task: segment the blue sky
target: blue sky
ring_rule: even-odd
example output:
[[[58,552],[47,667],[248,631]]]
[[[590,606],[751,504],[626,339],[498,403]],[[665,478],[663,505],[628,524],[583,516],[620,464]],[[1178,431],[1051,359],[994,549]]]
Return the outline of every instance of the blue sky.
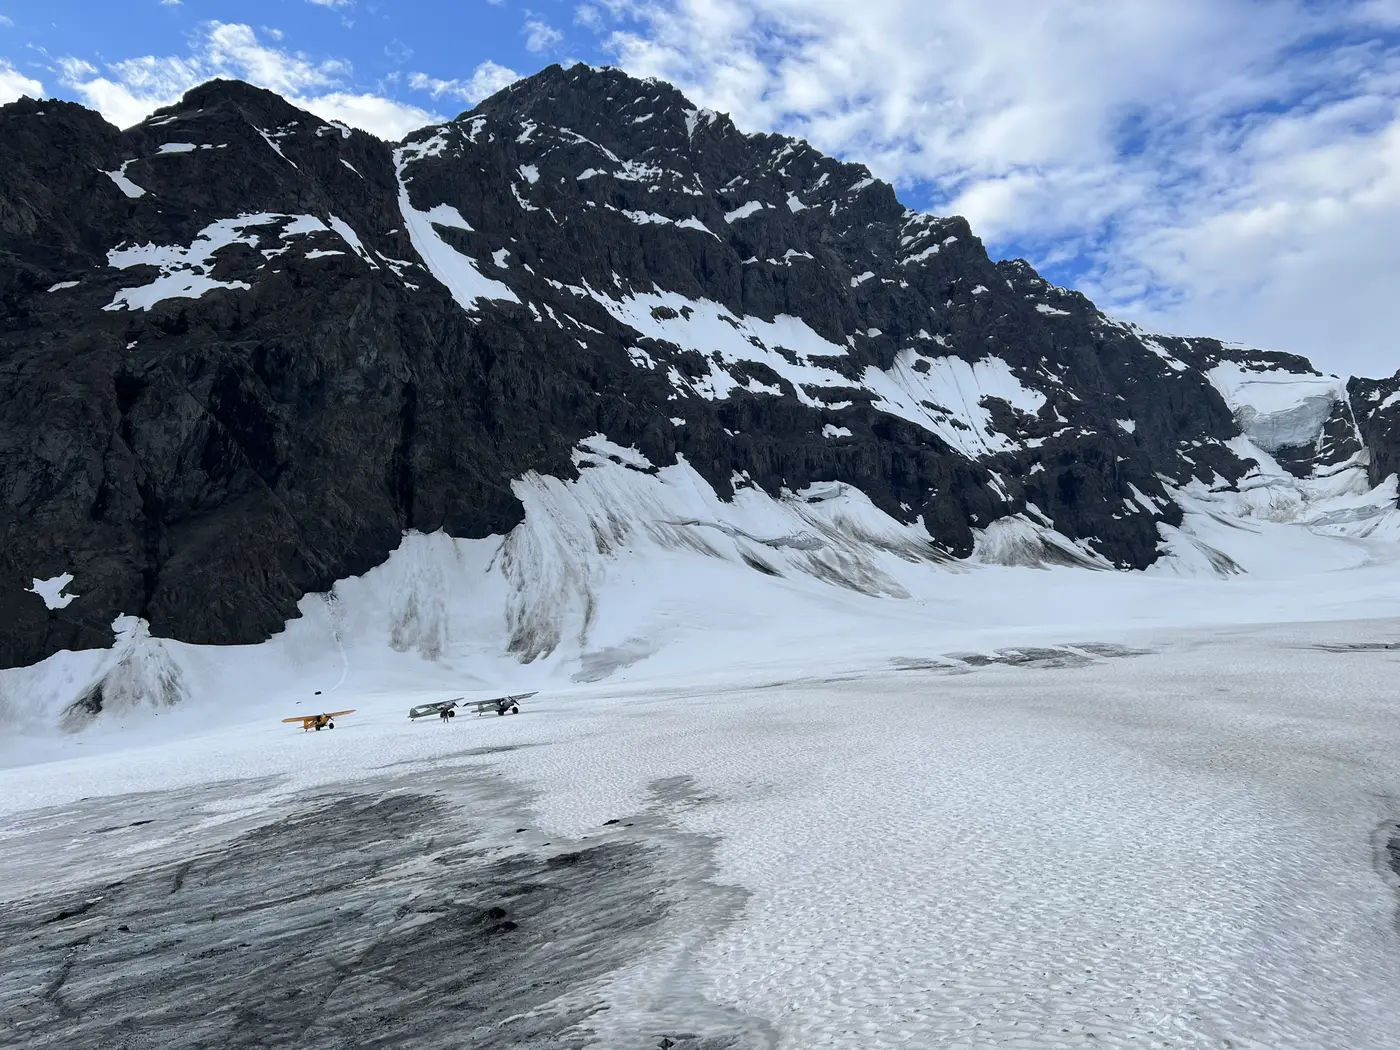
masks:
[[[120,3],[63,0],[34,4],[0,0],[0,11],[10,23],[0,27],[0,54],[17,72],[39,80],[48,91],[89,102],[63,75],[61,60],[76,57],[104,72],[111,66],[142,56],[190,58],[202,52],[210,23],[246,26],[264,47],[303,57],[315,66],[326,66],[338,86],[414,104],[430,112],[454,114],[469,105],[464,98],[412,86],[414,72],[439,81],[462,80],[487,61],[526,74],[556,60],[605,61],[597,34],[577,31],[573,5],[564,0],[540,0],[527,9],[511,3],[469,0],[418,3],[296,0],[240,0],[234,3],[211,0],[124,0]]]
[[[914,208],[966,214],[996,257],[1024,255],[1055,282],[1083,289],[1106,309],[1165,332],[1204,334],[1308,354],[1329,370],[1390,374],[1400,361],[1400,0],[933,0],[400,0],[121,0],[0,0],[0,101],[25,93],[75,98],[126,125],[210,75],[239,76],[283,92],[299,104],[391,138],[436,117],[456,115],[485,94],[552,61],[606,63],[673,81],[696,102],[730,113],[742,129],[798,134],[827,152],[866,163]]]
[[[321,5],[304,0],[241,0],[235,3],[200,0],[169,4],[154,0],[125,0],[115,3],[86,0],[46,0],[42,3],[0,3],[0,7],[13,22],[5,37],[39,53],[24,54],[12,45],[6,49],[14,65],[40,73],[50,66],[43,58],[75,55],[98,63],[119,61],[138,55],[179,55],[189,52],[203,25],[211,20],[248,25],[269,43],[319,59],[350,62],[350,82],[371,89],[411,70],[422,70],[446,79],[470,70],[487,59],[528,71],[540,64],[540,53],[527,51],[527,20],[572,29],[572,7],[563,0],[539,0],[529,13],[513,5],[476,0],[413,3],[381,2]],[[550,46],[547,59],[563,55]],[[410,89],[400,92],[408,100],[417,94]]]

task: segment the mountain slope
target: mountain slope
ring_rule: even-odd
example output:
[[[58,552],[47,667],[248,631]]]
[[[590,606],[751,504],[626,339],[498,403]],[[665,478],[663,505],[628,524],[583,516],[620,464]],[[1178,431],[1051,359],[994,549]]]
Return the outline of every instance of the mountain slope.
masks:
[[[697,110],[672,88],[605,69],[546,69],[458,118],[390,145],[299,111],[274,94],[234,82],[210,82],[126,133],[72,103],[20,101],[0,110],[0,492],[0,665],[29,665],[63,648],[108,647],[117,616],[144,618],[154,636],[217,644],[256,642],[280,630],[303,596],[381,564],[408,531],[474,538],[515,533],[537,479],[573,479],[605,462],[649,478],[678,466],[726,501],[745,488],[777,498],[837,482],[863,492],[882,522],[860,542],[892,543],[907,557],[1145,568],[1163,557],[1234,571],[1191,534],[1206,505],[1297,519],[1345,510],[1331,526],[1368,530],[1394,506],[1393,380],[1345,382],[1316,374],[1302,358],[1148,334],[1103,316],[1081,295],[1051,286],[1020,260],[994,263],[963,220],[911,213],[863,167],[837,162],[790,138],[743,134],[724,116]],[[828,573],[833,563],[772,566],[756,551],[753,571]],[[591,524],[637,513],[635,503],[597,506]],[[541,586],[523,559],[516,593]],[[548,630],[518,655],[548,651]]]

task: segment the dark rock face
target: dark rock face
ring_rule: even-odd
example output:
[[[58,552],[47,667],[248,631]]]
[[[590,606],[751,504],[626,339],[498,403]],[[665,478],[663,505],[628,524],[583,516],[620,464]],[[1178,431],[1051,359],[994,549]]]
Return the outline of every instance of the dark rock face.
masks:
[[[145,616],[154,634],[205,643],[255,642],[280,629],[300,597],[383,561],[407,528],[477,537],[510,530],[523,514],[509,484],[527,471],[573,477],[572,447],[597,432],[667,465],[682,456],[725,496],[739,475],[772,493],[827,479],[851,482],[899,519],[920,519],[950,555],[970,553],[976,527],[1027,510],[1122,567],[1144,567],[1157,556],[1158,524],[1181,519],[1161,479],[1238,479],[1247,467],[1224,445],[1240,427],[1203,371],[1235,353],[1210,340],[1157,339],[1103,316],[1081,295],[1050,286],[1021,260],[993,263],[963,220],[907,212],[888,186],[793,139],[740,133],[726,117],[697,111],[674,89],[609,70],[548,68],[446,125],[420,130],[397,147],[325,122],[258,88],[216,80],[125,133],[75,104],[21,100],[0,111],[0,666],[32,663],[59,649],[108,645],[115,615]],[[1373,412],[1366,420],[1328,422],[1328,457],[1351,454],[1360,438],[1390,438]],[[701,315],[748,338],[750,357],[683,338]],[[67,571],[78,599],[55,609],[26,587]],[[955,390],[966,375],[991,377],[966,411],[919,386]],[[761,332],[802,332],[818,349],[792,347]],[[1385,475],[1390,453],[1378,452],[1372,469]],[[1303,470],[1319,449],[1288,458]],[[1163,508],[1149,514],[1134,490]]]
[[[1400,371],[1393,376],[1380,380],[1354,378],[1349,381],[1348,388],[1349,401],[1358,431],[1369,452],[1369,475],[1373,484],[1379,484],[1386,478],[1400,471]]]

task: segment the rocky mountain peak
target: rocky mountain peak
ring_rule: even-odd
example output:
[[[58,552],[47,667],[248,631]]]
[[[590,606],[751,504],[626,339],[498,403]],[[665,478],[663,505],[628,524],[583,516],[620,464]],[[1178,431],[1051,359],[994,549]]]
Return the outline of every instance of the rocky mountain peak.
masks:
[[[483,115],[522,125],[527,122],[559,128],[569,128],[604,145],[630,153],[639,139],[652,146],[664,145],[683,153],[699,135],[702,140],[738,133],[728,117],[696,107],[677,88],[660,81],[639,79],[615,68],[577,64],[566,69],[556,64],[513,84],[489,98],[457,120]]]
[[[276,93],[239,80],[216,78],[188,90],[176,104],[158,110],[136,127],[146,129],[170,128],[182,122],[199,121],[215,128],[229,119],[241,120],[257,128],[278,128],[312,124],[323,125],[327,123],[298,108]]]

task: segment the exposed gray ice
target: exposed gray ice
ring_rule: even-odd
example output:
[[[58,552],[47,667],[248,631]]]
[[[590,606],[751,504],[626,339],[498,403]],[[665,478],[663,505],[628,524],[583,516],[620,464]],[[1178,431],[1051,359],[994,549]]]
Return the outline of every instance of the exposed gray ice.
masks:
[[[409,791],[406,780],[299,798],[283,811],[211,832],[199,818],[239,793],[216,785],[206,798],[123,796],[29,816],[9,839],[7,852],[32,866],[7,884],[32,891],[0,906],[0,1044],[65,1050],[208,1047],[558,1048],[597,1045],[598,1018],[610,1009],[600,990],[611,973],[653,959],[657,943],[704,942],[708,924],[721,924],[742,899],[738,892],[698,884],[708,867],[704,838],[668,833],[663,823],[644,814],[614,823],[586,842],[547,842],[526,827],[506,841],[485,826],[528,817],[497,781],[468,795],[488,818],[480,819],[460,793]],[[673,953],[653,960],[647,1005],[623,1033],[610,1028],[608,1046],[648,1048],[667,1038],[679,1050],[734,1050],[771,1045],[762,1025],[707,1003],[677,972]],[[80,878],[48,887],[36,881],[65,854]]]

